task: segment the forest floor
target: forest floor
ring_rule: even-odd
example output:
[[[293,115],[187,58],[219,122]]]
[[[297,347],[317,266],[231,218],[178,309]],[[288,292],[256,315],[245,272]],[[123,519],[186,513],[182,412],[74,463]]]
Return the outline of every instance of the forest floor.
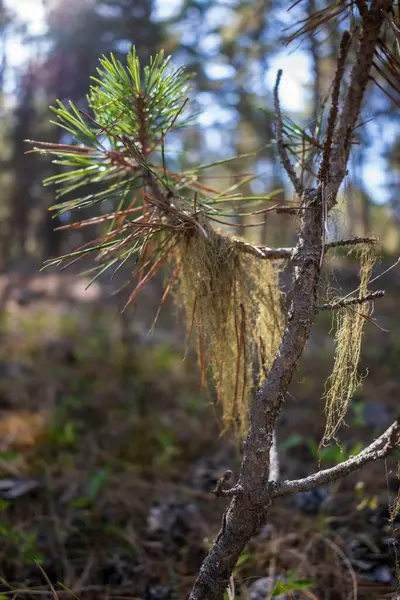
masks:
[[[0,282],[0,542],[0,598],[152,599],[164,600],[185,598],[212,538],[217,532],[226,502],[211,493],[217,480],[228,467],[237,475],[240,447],[227,435],[220,435],[218,407],[201,392],[196,364],[191,352],[185,357],[185,339],[169,305],[164,309],[154,334],[147,336],[162,288],[151,287],[133,315],[117,316],[115,299],[108,296],[108,289],[95,285],[85,293],[83,281],[72,276],[36,276],[28,282],[4,275]],[[389,598],[397,591],[396,564],[400,521],[390,520],[389,509],[398,491],[397,462],[395,458],[366,467],[362,473],[322,490],[277,502],[270,511],[270,520],[242,556],[234,574],[236,598],[267,600],[276,581],[296,581],[299,590],[285,596],[314,599]],[[324,430],[323,386],[332,366],[334,345],[330,313],[320,315],[287,400],[278,430],[283,476],[297,478],[346,458],[383,431],[398,413],[400,385],[400,271],[395,269],[380,282],[388,294],[376,304],[374,317],[380,328],[367,323],[361,370],[366,377],[341,432],[341,446],[330,446],[320,454],[317,449]],[[346,266],[338,283],[347,292],[358,286],[355,265]]]

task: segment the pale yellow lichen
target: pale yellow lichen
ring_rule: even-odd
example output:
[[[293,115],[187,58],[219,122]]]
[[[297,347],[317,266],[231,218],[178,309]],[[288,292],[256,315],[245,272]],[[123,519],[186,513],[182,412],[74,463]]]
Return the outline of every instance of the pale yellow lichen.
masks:
[[[336,348],[333,371],[327,381],[325,397],[326,425],[323,441],[326,442],[336,438],[338,430],[343,423],[351,400],[356,390],[361,385],[361,377],[358,370],[363,332],[365,323],[370,317],[372,309],[372,303],[365,303],[340,309],[334,315],[337,327],[335,338],[335,344]],[[361,250],[360,261],[360,276],[359,299],[366,295],[368,286],[377,257],[376,249],[372,246],[367,246]]]
[[[207,235],[193,231],[179,243],[175,258],[179,268],[179,280],[176,290],[178,301],[184,307],[189,335],[197,335],[197,349],[204,385],[206,370],[210,370],[216,389],[218,399],[222,404],[225,429],[232,428],[239,436],[247,433],[249,401],[254,388],[269,370],[283,331],[283,321],[279,283],[279,270],[276,264],[239,251],[233,242],[228,238],[216,233],[207,223],[202,224]]]

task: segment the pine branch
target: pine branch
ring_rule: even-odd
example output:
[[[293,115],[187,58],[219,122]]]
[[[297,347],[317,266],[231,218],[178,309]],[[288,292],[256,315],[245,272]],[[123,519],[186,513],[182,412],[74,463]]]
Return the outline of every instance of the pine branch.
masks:
[[[348,15],[351,3],[346,0],[339,0],[317,11],[301,21],[300,20],[301,25],[295,32],[286,38],[285,43],[288,44],[300,37],[306,34],[311,35],[323,25],[327,24],[331,21],[339,18],[342,19],[347,13]]]
[[[208,237],[202,225],[203,220],[229,225],[223,220],[227,215],[224,208],[226,202],[249,202],[272,199],[274,195],[240,197],[237,191],[252,178],[247,174],[227,190],[221,192],[201,183],[200,175],[203,170],[226,161],[201,166],[191,172],[175,173],[167,170],[165,160],[165,137],[171,130],[189,122],[182,114],[187,102],[187,81],[189,77],[182,68],[171,72],[167,71],[169,61],[161,52],[142,71],[134,48],[124,65],[113,57],[101,59],[97,77],[88,97],[91,113],[79,110],[70,102],[68,107],[59,101],[53,111],[57,117],[57,125],[72,133],[79,145],[35,142],[34,152],[55,157],[56,163],[69,168],[44,181],[45,185],[57,185],[56,197],[61,201],[66,194],[76,193],[77,197],[60,202],[51,208],[61,214],[78,209],[86,209],[106,201],[115,201],[115,206],[108,213],[62,226],[62,229],[78,229],[88,226],[108,225],[108,231],[102,234],[85,248],[48,262],[47,264],[65,267],[94,253],[97,262],[95,278],[109,268],[118,270],[130,260],[136,273],[145,249],[152,239],[157,241],[153,246],[153,263],[161,267],[164,251],[160,251],[161,241],[172,233],[185,235],[191,228]],[[238,250],[265,259],[291,259],[291,249],[262,248],[236,240],[235,244]],[[275,210],[291,211],[298,209],[278,204],[252,212],[234,211],[240,216],[253,216]],[[154,273],[152,263],[147,261],[150,272]],[[78,195],[82,189],[85,194],[82,198]],[[143,275],[143,282],[150,279]]]

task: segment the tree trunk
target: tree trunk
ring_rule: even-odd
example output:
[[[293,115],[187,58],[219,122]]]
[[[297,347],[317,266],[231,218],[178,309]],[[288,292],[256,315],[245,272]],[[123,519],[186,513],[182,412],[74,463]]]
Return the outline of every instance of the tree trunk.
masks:
[[[231,573],[244,547],[265,521],[269,504],[268,485],[270,454],[273,438],[274,425],[281,410],[284,398],[305,346],[315,316],[317,290],[319,279],[322,238],[321,200],[315,190],[307,190],[304,194],[299,240],[296,250],[295,259],[293,300],[283,338],[267,380],[257,394],[252,404],[249,433],[246,440],[242,467],[238,485],[243,488],[244,493],[233,498],[229,507],[224,516],[222,527],[203,564],[190,596],[190,600],[219,600],[227,587]]]

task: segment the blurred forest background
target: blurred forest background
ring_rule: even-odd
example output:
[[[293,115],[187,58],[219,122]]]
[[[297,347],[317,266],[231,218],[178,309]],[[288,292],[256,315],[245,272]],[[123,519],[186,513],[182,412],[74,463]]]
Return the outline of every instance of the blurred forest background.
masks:
[[[286,114],[311,135],[315,134],[333,75],[342,25],[339,18],[321,26],[317,34],[299,44],[283,45],[284,38],[296,29],[296,24],[326,4],[317,0],[305,0],[288,12],[285,3],[273,0],[196,0],[72,0],[67,3],[54,0],[25,0],[17,5],[9,0],[0,0],[0,83],[1,138],[0,173],[0,265],[4,268],[29,257],[38,261],[58,254],[77,240],[54,232],[55,222],[47,209],[53,201],[53,189],[43,189],[40,182],[57,168],[45,160],[27,155],[24,138],[68,143],[68,136],[49,123],[51,116],[48,106],[59,100],[71,100],[84,109],[89,79],[97,70],[99,56],[112,51],[121,58],[133,42],[144,62],[162,48],[173,57],[177,65],[184,65],[195,74],[194,97],[201,113],[196,125],[177,136],[172,160],[182,166],[258,151],[257,156],[250,156],[220,171],[225,178],[243,170],[254,173],[259,177],[248,185],[248,191],[255,194],[283,188],[286,197],[292,194],[276,158],[273,141],[271,92],[276,70],[283,68],[282,104]],[[384,233],[386,249],[391,253],[399,247],[397,233],[399,178],[399,124],[395,93],[376,72],[377,82],[388,91],[388,96],[372,85],[362,114],[365,125],[359,128],[359,147],[354,147],[351,167],[344,190],[347,209],[340,214],[340,226],[355,234]],[[290,218],[270,216],[259,235],[264,243],[290,243]]]
[[[70,136],[54,125],[49,107],[59,99],[85,109],[90,76],[95,74],[101,54],[113,52],[122,60],[133,43],[144,65],[160,48],[194,73],[193,100],[200,113],[194,125],[171,134],[166,159],[174,170],[242,154],[247,157],[215,167],[210,185],[223,189],[235,184],[241,172],[257,174],[241,190],[260,196],[274,191],[276,198],[291,200],[293,192],[279,164],[274,147],[272,91],[277,70],[282,67],[281,103],[293,141],[317,139],[319,123],[333,77],[343,22],[339,16],[325,24],[312,36],[286,46],[283,39],[298,29],[305,18],[330,3],[320,0],[303,0],[287,11],[291,3],[269,0],[0,0],[0,596],[7,597],[49,597],[37,561],[53,583],[60,581],[81,599],[98,598],[166,600],[186,597],[203,556],[220,523],[224,502],[211,493],[225,468],[238,468],[238,447],[227,435],[220,436],[218,409],[201,390],[193,352],[185,356],[185,339],[169,301],[165,303],[154,336],[147,335],[162,295],[162,280],[147,287],[135,313],[116,317],[117,301],[110,293],[130,274],[128,270],[112,285],[106,278],[84,291],[88,281],[71,272],[39,271],[43,260],[68,252],[96,236],[92,228],[59,233],[53,229],[78,217],[67,213],[60,223],[48,209],[54,201],[54,190],[41,184],[60,167],[37,155],[28,154],[25,139],[70,143]],[[387,597],[398,588],[400,520],[390,521],[388,507],[397,493],[396,462],[369,466],[362,475],[309,494],[300,494],[273,508],[270,522],[243,555],[235,573],[238,597],[265,600],[276,577],[310,580],[297,597],[334,599]],[[291,391],[278,434],[284,477],[303,477],[318,465],[329,466],[354,453],[382,431],[398,413],[400,353],[400,323],[398,315],[399,271],[395,268],[381,281],[388,294],[375,305],[376,327],[368,324],[360,371],[369,376],[357,392],[341,442],[319,454],[318,445],[324,429],[323,385],[332,368],[334,350],[331,314],[321,313]],[[398,83],[381,76],[377,58],[376,83],[368,91],[346,181],[329,235],[333,238],[374,233],[382,238],[384,252],[382,270],[394,263],[400,249],[400,163]],[[269,246],[293,244],[294,217],[269,212],[262,227],[251,227],[251,217],[234,217],[230,223],[239,233]],[[339,253],[327,261],[326,281],[348,293],[358,285],[357,263]],[[69,594],[57,586],[61,598]]]

